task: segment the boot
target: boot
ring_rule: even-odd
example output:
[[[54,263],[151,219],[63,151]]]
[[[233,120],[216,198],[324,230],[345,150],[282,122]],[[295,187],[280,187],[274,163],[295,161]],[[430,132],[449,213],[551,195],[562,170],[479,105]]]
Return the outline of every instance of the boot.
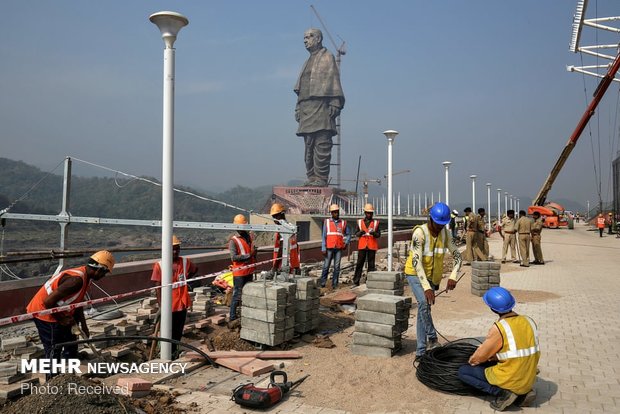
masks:
[[[490,407],[497,411],[503,411],[511,405],[517,399],[518,395],[508,390],[502,390],[493,402],[490,403]]]

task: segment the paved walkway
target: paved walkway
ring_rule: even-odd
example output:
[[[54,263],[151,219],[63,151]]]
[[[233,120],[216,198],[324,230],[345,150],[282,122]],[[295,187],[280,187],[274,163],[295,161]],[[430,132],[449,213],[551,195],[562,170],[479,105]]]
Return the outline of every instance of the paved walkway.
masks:
[[[502,286],[512,289],[553,292],[560,297],[539,302],[519,303],[515,311],[531,316],[538,323],[542,354],[539,367],[540,373],[535,387],[538,393],[535,406],[522,409],[525,413],[620,413],[620,326],[618,320],[620,313],[620,239],[606,235],[602,238],[581,224],[574,230],[547,230],[543,232],[543,249],[546,266],[534,266],[507,273],[502,278]],[[483,336],[495,319],[490,312],[477,317],[446,321],[435,320],[437,329],[445,335],[457,337]],[[238,407],[225,396],[195,392],[177,397],[179,402],[196,403],[203,413],[236,412],[249,412]],[[451,413],[491,413],[488,401],[474,397],[447,396]],[[346,413],[325,407],[310,407],[291,396],[288,400],[265,412],[280,413]],[[491,254],[500,258],[501,239],[495,236],[490,239]],[[515,406],[510,411],[520,411]]]

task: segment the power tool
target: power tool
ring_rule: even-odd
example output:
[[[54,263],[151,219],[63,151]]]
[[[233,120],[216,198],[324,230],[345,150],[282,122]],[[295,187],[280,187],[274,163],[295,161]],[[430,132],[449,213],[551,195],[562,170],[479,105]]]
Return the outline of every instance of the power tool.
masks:
[[[252,408],[268,408],[273,406],[282,400],[283,396],[295,387],[303,382],[310,374],[306,375],[294,382],[287,381],[287,374],[283,371],[273,371],[270,376],[270,382],[267,388],[256,387],[253,383],[240,385],[234,389],[232,394],[231,399],[241,406]],[[282,377],[282,382],[276,382],[276,377]]]

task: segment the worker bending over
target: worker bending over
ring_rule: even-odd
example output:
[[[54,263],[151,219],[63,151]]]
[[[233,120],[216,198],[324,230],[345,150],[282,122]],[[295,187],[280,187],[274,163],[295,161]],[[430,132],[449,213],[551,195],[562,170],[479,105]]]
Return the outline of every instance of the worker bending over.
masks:
[[[368,272],[376,271],[375,263],[375,259],[378,248],[378,240],[381,235],[379,227],[379,220],[373,219],[374,209],[372,204],[367,203],[364,207],[364,219],[359,219],[357,223],[358,227],[356,234],[358,238],[358,256],[353,281],[354,286],[359,286],[363,267],[367,259],[368,262]]]
[[[427,349],[427,340],[429,349],[439,346],[437,335],[431,315],[431,307],[435,302],[435,291],[439,289],[443,271],[443,262],[445,253],[450,251],[454,259],[454,265],[445,290],[450,291],[456,287],[457,275],[462,263],[460,254],[452,239],[451,235],[445,226],[450,220],[450,209],[446,204],[439,202],[431,207],[427,223],[414,228],[408,257],[405,266],[405,274],[418,305],[416,328],[416,335],[417,343],[416,356],[423,356]]]
[[[229,244],[229,250],[232,263],[233,281],[233,294],[230,309],[229,321],[231,322],[237,319],[237,308],[240,302],[243,288],[246,283],[252,281],[255,268],[255,260],[257,252],[254,243],[253,236],[248,231],[242,230],[238,230],[238,235],[231,237]],[[233,224],[248,224],[247,220],[243,214],[237,214],[233,220]]]
[[[88,261],[87,265],[66,270],[54,275],[40,288],[27,306],[27,312],[30,313],[72,304],[82,302],[92,281],[98,281],[111,271],[115,264],[115,259],[110,252],[103,250],[93,254]],[[64,342],[75,341],[76,337],[71,329],[74,324],[78,323],[84,333],[88,338],[89,332],[82,307],[72,310],[37,316],[33,319],[43,345],[46,359],[77,358],[78,354],[78,346],[76,345],[54,348],[55,344]],[[53,375],[49,374],[48,379]]]
[[[536,393],[533,387],[536,380],[537,367],[540,355],[536,324],[531,318],[518,314],[512,310],[515,304],[515,299],[509,291],[501,287],[493,287],[487,291],[483,297],[484,301],[494,313],[499,314],[499,319],[490,329],[485,340],[469,359],[469,363],[460,367],[458,373],[459,377],[463,382],[497,398],[489,405],[495,410],[502,411],[514,403],[520,406],[528,406],[536,399]]]
[[[197,272],[196,266],[192,263],[190,259],[180,256],[181,243],[177,236],[172,235],[172,283],[180,282],[179,285],[172,288],[172,328],[171,339],[181,341],[187,314],[187,310],[191,307],[191,300],[187,280],[195,276]],[[156,285],[162,286],[162,277],[161,260],[154,263],[151,277],[151,281]],[[171,347],[172,359],[177,359],[179,348],[178,344],[172,343]],[[161,289],[156,289],[157,299],[161,310]]]
[[[290,272],[294,274],[300,274],[300,257],[299,248],[297,241],[296,234],[292,234],[289,238],[289,249],[288,251]],[[280,270],[282,266],[282,248],[283,238],[277,231],[274,236],[275,240],[274,242],[273,261],[272,272],[274,273]],[[270,212],[275,224],[285,225],[289,224],[286,220],[285,213],[286,209],[281,203],[274,203],[271,208]]]

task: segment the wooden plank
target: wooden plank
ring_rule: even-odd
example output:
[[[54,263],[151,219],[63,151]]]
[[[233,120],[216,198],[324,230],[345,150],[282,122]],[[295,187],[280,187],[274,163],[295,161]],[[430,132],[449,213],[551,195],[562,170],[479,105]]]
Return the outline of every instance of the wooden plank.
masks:
[[[238,358],[251,357],[261,359],[295,359],[303,357],[299,352],[293,351],[216,351],[214,352],[206,352],[212,359],[225,358]]]
[[[217,363],[225,367],[249,376],[258,376],[274,370],[273,364],[256,358],[242,358],[237,357],[233,358],[218,358]]]

